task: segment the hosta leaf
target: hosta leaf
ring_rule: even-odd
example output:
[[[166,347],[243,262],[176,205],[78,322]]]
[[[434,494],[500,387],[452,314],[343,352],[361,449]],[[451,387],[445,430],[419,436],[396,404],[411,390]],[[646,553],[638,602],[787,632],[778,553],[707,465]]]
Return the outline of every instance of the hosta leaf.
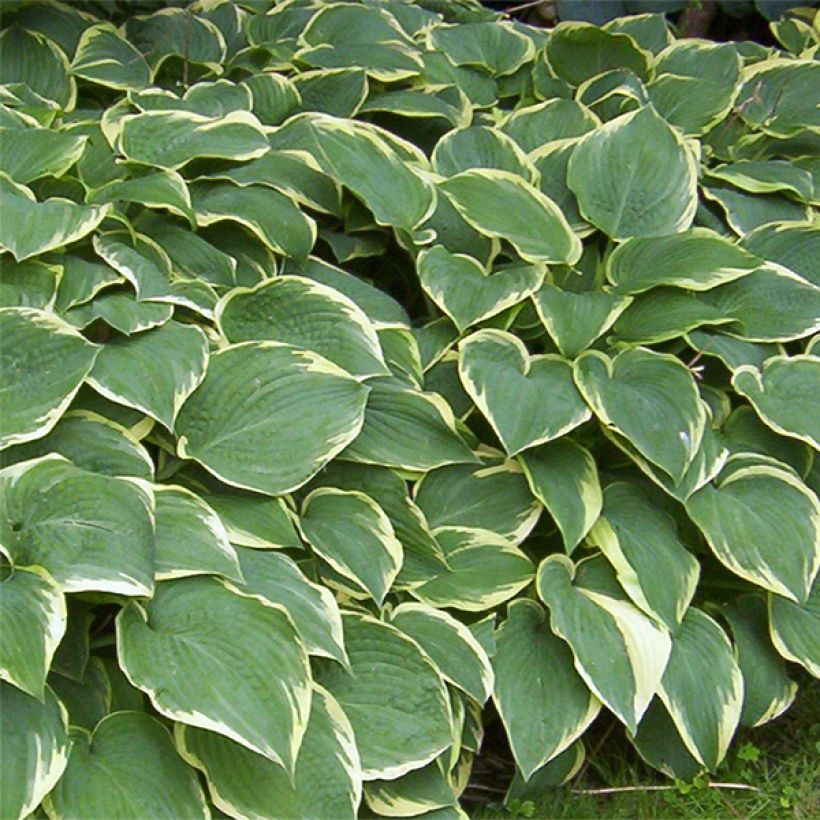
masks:
[[[537,181],[535,173],[525,154],[515,141],[501,131],[484,126],[470,126],[448,132],[437,144],[432,156],[433,167],[439,173],[445,176],[451,176],[473,168],[492,168],[516,174],[533,183]]]
[[[27,128],[24,133],[4,127],[0,127],[0,140],[3,144],[3,155],[0,159],[0,169],[8,175],[14,182],[24,184],[48,176],[60,177],[79,159],[85,149],[87,140],[84,136],[38,128]]]
[[[535,262],[574,264],[580,257],[581,245],[559,208],[535,187],[510,172],[494,169],[483,168],[464,171],[439,183],[440,188],[465,220],[479,232],[488,236],[508,241],[525,260]],[[490,210],[486,206],[488,200],[496,204]]]
[[[589,79],[611,69],[622,68],[628,69],[640,78],[645,79],[648,73],[647,54],[640,49],[632,38],[625,34],[611,32],[583,22],[563,22],[552,32],[545,51],[545,58],[557,76],[576,86]]]
[[[317,112],[339,117],[353,117],[360,109],[368,95],[368,76],[362,68],[353,66],[348,68],[328,69],[305,72],[294,76],[294,85],[301,98],[301,104],[297,110],[304,112]]]
[[[201,468],[187,468],[175,476],[217,512],[225,527],[231,544],[259,549],[298,548],[302,546],[294,525],[294,515],[285,498],[274,498],[249,492],[222,483]]]
[[[428,473],[415,485],[415,500],[431,527],[450,526],[471,526],[493,531],[517,543],[523,541],[537,522],[541,509],[539,504],[530,491],[525,478],[514,462],[506,462],[477,467],[470,465],[455,465],[443,467]]]
[[[811,224],[783,223],[776,223],[762,226],[741,239],[741,244],[745,249],[761,258],[777,263],[797,274],[820,288],[820,274],[817,270],[816,260],[820,251],[820,229]]]
[[[466,626],[445,612],[418,603],[402,603],[390,615],[390,622],[405,634],[414,639],[431,658],[445,679],[465,692],[480,704],[484,704],[493,692],[493,674],[489,659],[484,650]]]
[[[180,454],[195,459],[220,479],[235,486],[275,495],[287,493],[306,482],[357,435],[362,425],[367,390],[339,368],[316,354],[274,342],[248,342],[225,348],[211,355],[206,378],[185,404],[177,419]]]
[[[461,254],[452,254],[441,245],[436,245],[432,249],[422,251],[417,260],[418,275],[422,286],[427,293],[454,322],[461,332],[476,323],[493,316],[519,303],[538,289],[543,281],[544,269],[534,265],[519,265],[504,269],[490,275],[486,274],[479,263],[471,257]]]
[[[810,335],[820,330],[820,289],[782,267],[768,263],[742,278],[702,294],[702,299],[720,310],[723,315],[732,317],[734,321],[727,329],[734,335],[753,342],[788,341]]]
[[[164,209],[187,219],[195,227],[196,223],[189,192],[184,180],[176,171],[160,170],[146,175],[123,180],[115,180],[91,192],[87,201],[94,204],[102,204],[119,201],[140,203],[150,208]]]
[[[252,111],[264,125],[277,125],[298,107],[301,101],[301,97],[292,80],[281,75],[271,72],[266,72],[249,77],[242,81],[242,86],[250,91],[252,100]]]
[[[209,814],[203,793],[195,774],[178,756],[169,731],[154,718],[142,712],[124,711],[109,715],[99,722],[91,734],[79,729],[73,731],[71,752],[65,773],[55,789],[47,798],[47,804],[55,816],[143,818],[149,816],[159,818],[207,818]]]
[[[96,229],[109,212],[111,206],[93,206],[79,205],[68,199],[56,197],[39,202],[28,188],[17,184],[4,173],[0,173],[0,207],[4,214],[0,236],[0,250],[8,251],[19,261],[60,247],[78,240]]]
[[[173,314],[173,305],[156,302],[139,302],[130,289],[111,289],[101,293],[85,303],[69,309],[64,314],[64,319],[79,329],[85,329],[99,319],[112,328],[127,336],[145,331],[166,324]]]
[[[73,108],[76,97],[76,86],[69,74],[68,62],[64,53],[51,39],[36,32],[30,31],[21,26],[13,25],[6,28],[0,37],[0,76],[5,84],[24,84],[37,95],[55,103],[64,111]]]
[[[761,725],[779,716],[791,705],[797,692],[797,684],[789,679],[785,663],[774,648],[769,633],[769,618],[765,599],[756,595],[742,595],[730,604],[724,606],[721,613],[728,622],[731,629],[737,661],[743,678],[743,703],[740,722],[742,726],[751,727]]]
[[[697,608],[690,607],[674,635],[671,654],[659,688],[659,696],[669,712],[689,752],[709,769],[715,769],[724,757],[740,718],[743,695],[743,680],[727,636],[716,622]]]
[[[574,370],[576,382],[584,397],[602,422],[626,437],[644,456],[676,480],[680,480],[695,457],[702,438],[706,420],[706,411],[699,397],[694,380],[683,364],[673,357],[642,348],[623,351],[612,360],[597,351],[587,352],[576,360]]]
[[[429,42],[432,47],[445,53],[455,65],[478,69],[496,76],[509,75],[533,58],[535,50],[533,42],[510,25],[493,22],[466,22],[451,26],[438,26],[430,32]]]
[[[511,334],[494,330],[481,330],[460,343],[459,373],[465,389],[493,427],[508,454],[514,455],[526,449],[562,436],[589,419],[590,413],[573,382],[571,364],[555,355],[529,356],[524,344]]]
[[[761,343],[756,344],[738,339],[721,333],[700,329],[689,332],[685,336],[687,343],[700,353],[720,359],[731,371],[748,364],[760,368],[768,358],[778,354],[780,349],[778,345]]]
[[[625,482],[616,482],[609,485],[604,492],[604,505],[602,514],[589,533],[588,540],[600,548],[615,570],[621,585],[634,604],[674,633],[681,621],[695,592],[699,576],[699,564],[680,541],[674,521],[663,511],[654,506],[651,499],[637,485]]]
[[[67,765],[70,749],[66,710],[50,688],[46,687],[42,702],[11,685],[0,682],[0,726],[4,742],[0,746],[0,813],[4,817],[20,820],[32,813],[60,779]]]
[[[47,671],[55,651],[65,632],[67,615],[65,601],[59,586],[47,571],[38,566],[9,568],[8,575],[0,583],[0,610],[4,627],[0,635],[0,679],[7,681],[33,696],[42,699]]]
[[[156,523],[155,542],[155,576],[159,581],[192,575],[207,574],[221,575],[236,581],[242,581],[242,575],[235,550],[229,543],[226,531],[218,515],[201,499],[191,491],[179,486],[156,485],[154,489],[156,502],[155,519]]]
[[[370,389],[361,432],[344,452],[344,457],[357,461],[404,469],[424,471],[448,464],[476,462],[475,456],[455,429],[455,421],[448,405],[438,395],[409,389],[396,379],[378,379],[367,384]],[[394,432],[401,429],[401,436],[397,437]]]
[[[734,233],[741,236],[767,224],[775,222],[805,222],[809,216],[809,209],[804,205],[787,198],[779,193],[775,194],[756,195],[718,184],[713,184],[708,187],[703,186],[703,192],[707,199],[715,201],[719,209],[724,213],[726,221]]]
[[[296,53],[295,59],[318,68],[336,68],[354,65],[362,67],[375,79],[385,82],[405,79],[419,73],[423,65],[416,47],[386,7],[361,7],[355,4],[343,3],[321,7],[298,38],[304,46]]]
[[[2,384],[0,393],[0,448],[38,438],[51,430],[69,404],[92,367],[98,350],[67,324],[51,314],[28,308],[1,308],[0,313],[0,335],[3,339],[0,372]]]
[[[225,182],[197,183],[192,186],[192,201],[198,224],[204,226],[227,220],[245,226],[274,252],[297,258],[306,258],[316,240],[316,231],[314,221],[303,214],[293,200],[278,191],[263,186],[249,186],[241,187]]]
[[[333,362],[354,376],[364,378],[387,373],[377,335],[367,315],[345,296],[332,288],[302,277],[292,276],[279,276],[250,289],[240,288],[230,291],[217,307],[217,322],[222,333],[231,343],[255,340],[271,340],[309,349]]]
[[[499,126],[500,130],[509,136],[528,154],[550,142],[583,136],[601,123],[589,109],[574,100],[557,98],[529,106],[516,109],[503,119]]]
[[[669,634],[627,601],[572,583],[577,568],[563,555],[553,555],[544,560],[538,568],[536,585],[539,597],[548,605],[552,631],[568,643],[574,655],[576,669],[592,691],[633,733],[658,686],[672,648]]]
[[[573,152],[568,169],[568,184],[577,197],[582,215],[590,222],[615,239],[625,239],[631,236],[649,237],[667,233],[678,233],[690,227],[696,210],[696,166],[695,159],[678,134],[649,106],[618,117],[582,138]]]
[[[531,582],[534,568],[529,558],[511,542],[494,532],[470,527],[440,527],[434,533],[448,564],[448,568],[440,571],[436,576],[412,590],[413,597],[432,606],[474,612],[489,610],[509,599]]]
[[[692,756],[684,743],[672,718],[659,697],[655,697],[643,717],[634,736],[629,737],[641,758],[650,765],[669,776],[689,781],[704,771],[704,766]]]
[[[717,179],[743,191],[761,194],[779,192],[783,192],[805,201],[810,201],[813,197],[813,182],[810,173],[785,160],[742,160],[721,165],[709,170],[709,178]]]
[[[417,643],[392,626],[365,615],[346,613],[343,617],[346,647],[350,661],[350,672],[335,664],[323,668],[317,679],[338,701],[351,723],[361,759],[362,775],[366,780],[383,778],[392,779],[423,766],[444,751],[453,742],[450,733],[451,711],[445,683],[433,664]]]
[[[37,564],[47,570],[66,592],[96,590],[128,595],[149,596],[153,586],[153,497],[136,482],[87,472],[56,455],[11,466],[0,471],[0,480],[5,498],[1,527],[9,534],[6,545],[14,564],[22,566]]]
[[[361,795],[361,779],[359,758],[350,722],[334,698],[314,683],[310,714],[292,781],[284,769],[269,760],[218,734],[178,723],[175,730],[179,752],[188,763],[204,772],[212,799],[217,807],[233,816],[276,819],[281,817],[306,818],[315,817],[354,818]]]
[[[607,259],[607,277],[619,292],[635,294],[663,285],[668,285],[697,291],[706,290],[747,275],[760,266],[760,259],[727,239],[705,228],[693,228],[683,233],[660,237],[633,238],[619,245]]]
[[[130,681],[149,695],[155,708],[165,716],[184,723],[220,733],[292,771],[307,722],[310,705],[310,676],[307,654],[285,609],[238,593],[214,578],[197,577],[158,582],[154,597],[143,605],[131,602],[117,616],[117,645],[120,662]],[[244,637],[242,641],[234,640],[238,629]]]
[[[279,552],[241,548],[237,552],[244,581],[236,585],[245,593],[257,596],[274,605],[280,605],[288,611],[309,654],[333,658],[344,664],[348,663],[342,633],[342,623],[338,605],[330,590],[308,580],[293,560]]]
[[[773,643],[779,653],[786,659],[802,665],[815,677],[820,677],[820,590],[820,585],[815,581],[807,601],[800,605],[778,595],[769,595],[770,634]]]
[[[364,784],[364,797],[366,803],[377,815],[391,817],[422,816],[438,816],[439,810],[449,809],[453,812],[457,811],[458,801],[451,778],[446,771],[446,754],[421,768],[410,772],[395,779],[371,781]]]
[[[119,31],[110,23],[99,23],[86,29],[80,39],[71,66],[71,72],[78,77],[118,90],[140,89],[150,85],[152,77],[152,72],[145,58],[135,46],[121,35]]]
[[[820,506],[815,495],[792,474],[783,469],[767,466],[751,466],[738,469],[716,486],[706,485],[686,501],[687,512],[703,532],[716,557],[737,575],[778,594],[802,604],[808,600],[813,580],[820,566],[820,552],[817,547],[820,530]]]
[[[518,456],[532,493],[543,503],[555,521],[561,534],[566,551],[569,555],[583,539],[598,518],[602,508],[603,500],[596,464],[590,452],[580,445],[566,438],[540,446]]]
[[[603,290],[576,292],[562,289],[546,281],[533,296],[533,303],[540,319],[563,356],[573,358],[589,347],[599,336],[606,332],[630,304],[631,299]]]
[[[120,274],[106,264],[96,261],[89,261],[81,257],[72,255],[64,255],[61,261],[63,272],[59,282],[56,304],[57,312],[62,313],[74,306],[89,302],[99,291],[124,281]]]
[[[551,761],[535,771],[530,777],[528,781],[524,781],[519,770],[515,773],[504,799],[505,806],[512,806],[516,800],[531,800],[540,799],[546,790],[565,784],[575,776],[580,770],[585,761],[586,756],[583,742],[579,740],[569,746]]]
[[[68,710],[68,721],[71,728],[78,727],[91,731],[99,721],[112,711],[111,704],[111,687],[106,668],[99,657],[91,656],[78,681],[55,673],[49,673],[48,684]]]
[[[0,282],[0,307],[28,307],[43,310],[50,310],[54,305],[57,290],[62,271],[60,267],[47,265],[35,260],[29,260],[19,263],[9,260],[3,264],[3,278]]]
[[[199,328],[170,321],[160,327],[131,337],[120,337],[109,342],[101,348],[87,382],[108,399],[142,410],[173,431],[175,419],[187,397],[194,391],[204,378],[208,360],[208,347],[205,335]],[[162,362],[162,368],[157,367],[157,362]]]
[[[185,111],[210,117],[220,117],[235,111],[250,111],[252,106],[252,95],[246,86],[223,80],[217,80],[213,82],[198,82],[188,87],[181,97],[167,90],[154,88],[129,93],[128,98],[131,103],[144,111],[160,110]]]
[[[600,702],[590,691],[573,666],[573,656],[567,645],[550,631],[546,613],[536,601],[518,599],[508,607],[506,620],[498,630],[496,654],[493,663],[496,679],[493,697],[505,727],[518,768],[526,782],[539,769],[571,746],[593,720],[600,709]]]
[[[799,355],[790,358],[782,356],[769,358],[760,371],[749,365],[738,368],[733,374],[732,383],[736,391],[748,399],[762,420],[778,433],[805,441],[816,449],[820,449],[820,416],[816,411],[817,397],[820,393],[820,358],[812,355]]]
[[[303,504],[300,525],[305,537],[317,554],[330,564],[332,568],[364,589],[380,607],[400,568],[403,559],[402,548],[385,513],[373,499],[363,493],[324,488],[320,488],[308,495]]]
[[[194,159],[204,157],[237,160],[246,160],[258,157],[269,151],[269,144],[257,119],[248,112],[236,111],[217,118],[213,118],[185,111],[149,111],[127,117],[123,120],[120,142],[122,152],[130,160],[141,164],[173,170],[178,169]]]

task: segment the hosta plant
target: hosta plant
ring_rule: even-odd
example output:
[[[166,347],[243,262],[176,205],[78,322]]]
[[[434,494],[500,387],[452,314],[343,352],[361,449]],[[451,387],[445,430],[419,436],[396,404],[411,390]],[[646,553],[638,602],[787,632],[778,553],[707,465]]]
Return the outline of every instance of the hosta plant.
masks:
[[[782,47],[677,39],[660,14],[530,29],[466,1],[201,0],[195,3],[5,2],[0,48],[0,335],[1,343],[0,816],[342,818],[360,815],[456,817],[487,727],[506,734],[515,766],[509,800],[569,779],[584,760],[584,733],[595,719],[614,721],[648,764],[684,780],[719,766],[737,729],[775,719],[794,699],[798,664],[816,676],[820,667],[819,507],[820,275],[817,22],[807,10],[771,26]]]

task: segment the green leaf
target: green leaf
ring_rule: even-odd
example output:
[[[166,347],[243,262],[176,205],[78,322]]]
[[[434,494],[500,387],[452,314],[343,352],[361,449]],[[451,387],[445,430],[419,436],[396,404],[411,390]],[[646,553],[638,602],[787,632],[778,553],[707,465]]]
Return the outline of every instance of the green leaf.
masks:
[[[208,345],[204,332],[197,327],[170,321],[160,327],[134,336],[113,339],[101,348],[87,382],[108,399],[140,410],[161,422],[168,430],[173,430],[175,419],[185,401],[204,379],[208,361]],[[157,362],[162,362],[162,368],[157,367]]]
[[[231,485],[273,495],[284,494],[304,484],[357,435],[362,425],[367,390],[339,368],[316,354],[274,342],[248,342],[224,348],[211,355],[205,379],[184,405],[176,421],[180,456],[193,458],[220,479]]]
[[[73,746],[66,771],[56,788],[47,798],[47,804],[55,816],[143,818],[149,816],[159,818],[204,818],[210,816],[196,774],[179,759],[168,730],[154,718],[142,712],[124,711],[108,715],[89,733],[77,729],[72,736]]]
[[[587,108],[574,100],[555,98],[533,105],[515,109],[502,120],[499,125],[500,130],[514,140],[525,152],[529,154],[554,141],[579,137],[595,129],[600,123],[599,119]]]
[[[38,566],[16,566],[10,568],[6,577],[0,581],[0,612],[4,626],[0,636],[0,679],[7,681],[40,700],[43,698],[46,675],[55,651],[66,629],[66,603],[59,586],[47,571]]]
[[[768,224],[760,227],[741,239],[741,244],[745,249],[761,258],[779,264],[797,274],[820,288],[820,275],[817,271],[816,259],[820,253],[820,230],[812,224],[802,224],[787,222]]]
[[[110,211],[110,206],[93,206],[79,205],[68,199],[56,197],[39,202],[27,187],[17,184],[5,174],[0,171],[0,207],[4,214],[0,235],[0,249],[11,253],[17,261],[50,251],[78,240],[95,230]]]
[[[85,29],[79,42],[71,66],[72,74],[94,83],[118,90],[142,89],[151,84],[152,72],[144,57],[112,24],[103,22]]]
[[[292,781],[282,767],[218,734],[178,723],[175,728],[177,746],[184,759],[205,774],[212,801],[219,809],[233,816],[262,818],[293,817],[313,817],[354,818],[361,796],[361,779],[359,758],[350,722],[335,699],[321,687],[314,683],[309,717]]]
[[[625,437],[648,459],[678,481],[682,478],[698,451],[706,422],[706,412],[693,378],[685,366],[674,357],[641,348],[622,351],[613,360],[598,351],[589,351],[576,360],[574,368],[576,382],[582,394],[602,422]]]
[[[353,4],[345,3],[321,7],[302,32],[298,42],[303,45],[294,58],[316,68],[336,68],[354,65],[363,67],[372,78],[383,82],[402,80],[418,74],[423,66],[417,48],[385,7],[363,7]]]
[[[156,503],[155,518],[156,523],[154,563],[156,580],[165,580],[193,575],[206,574],[221,575],[232,580],[241,581],[242,575],[236,553],[228,540],[227,532],[215,511],[193,492],[180,486],[154,485]]]
[[[813,581],[820,565],[820,555],[816,548],[820,531],[820,506],[815,495],[790,472],[771,466],[747,466],[733,472],[716,486],[706,485],[686,501],[687,512],[702,531],[716,557],[735,574],[764,588],[802,604],[808,600]]]
[[[646,79],[649,72],[647,54],[639,48],[631,37],[625,34],[611,32],[583,22],[563,22],[552,31],[545,50],[545,59],[557,76],[576,86],[589,79],[612,69],[621,68],[628,69],[641,79]]]
[[[238,288],[230,291],[217,306],[216,317],[220,331],[231,343],[255,340],[270,340],[308,349],[324,357],[358,378],[387,374],[377,335],[367,315],[347,297],[328,286],[298,276],[279,276],[250,289]]]
[[[401,603],[390,615],[390,622],[406,635],[414,639],[430,657],[446,680],[469,695],[478,703],[483,705],[491,695],[493,687],[493,674],[489,659],[484,650],[466,626],[445,612],[422,604],[414,603]]]
[[[607,259],[606,268],[607,277],[620,293],[636,294],[664,284],[696,291],[708,290],[747,275],[760,266],[760,259],[741,247],[706,228],[693,228],[685,232],[669,236],[630,239],[616,247]]]
[[[360,462],[404,469],[424,471],[449,464],[476,462],[476,458],[455,428],[455,420],[449,406],[439,395],[409,389],[396,379],[379,379],[368,382],[369,392],[361,432],[344,452],[344,457]],[[394,432],[401,429],[401,435],[398,439]]]
[[[468,527],[440,527],[434,533],[449,567],[411,591],[415,598],[434,607],[444,607],[470,612],[481,612],[490,610],[513,597],[531,582],[534,568],[529,558],[510,541],[491,531]]]
[[[5,84],[23,84],[40,97],[55,103],[63,110],[71,110],[76,100],[76,86],[69,74],[68,61],[64,53],[51,39],[38,33],[17,25],[11,25],[4,30],[0,36],[0,76]]]
[[[812,445],[816,450],[820,449],[820,419],[816,411],[816,401],[820,391],[820,358],[810,355],[799,355],[791,357],[779,356],[768,359],[760,371],[747,364],[734,371],[732,378],[732,385],[738,393],[748,399],[764,423],[780,434],[795,438]]]
[[[769,633],[769,618],[765,599],[756,595],[742,595],[722,608],[721,613],[728,622],[734,639],[735,652],[743,680],[743,703],[740,721],[742,726],[751,727],[758,726],[776,718],[790,707],[797,692],[797,684],[788,677],[786,665],[773,646]]]
[[[511,75],[534,57],[535,49],[532,41],[509,24],[494,22],[464,22],[457,25],[434,27],[429,36],[429,44],[433,49],[442,51],[455,65],[477,69],[495,76]]]
[[[703,194],[707,199],[715,201],[729,226],[739,237],[772,222],[803,222],[809,219],[809,209],[805,205],[793,201],[779,194],[771,194],[759,195],[751,194],[716,183],[703,188]]]
[[[57,310],[61,313],[75,306],[88,302],[101,290],[124,281],[119,273],[104,263],[88,261],[80,257],[71,255],[63,255],[62,260],[63,273],[59,283],[56,304]]]
[[[545,282],[532,298],[539,318],[561,353],[568,358],[574,358],[587,348],[611,326],[631,303],[631,299],[603,290],[573,292]]]
[[[519,265],[504,269],[492,274],[487,274],[478,262],[471,257],[461,254],[452,254],[444,246],[438,245],[421,252],[416,260],[420,283],[428,295],[454,322],[462,332],[472,325],[489,318],[523,301],[540,287],[544,277],[543,267],[532,265]]]
[[[269,151],[269,145],[259,121],[250,112],[236,111],[214,118],[186,111],[150,111],[125,117],[121,124],[120,148],[126,157],[133,162],[174,171],[194,159],[203,157],[238,161],[256,158]]]
[[[350,672],[336,664],[323,667],[317,680],[336,698],[350,721],[361,758],[362,776],[368,780],[382,778],[393,779],[423,766],[449,747],[452,741],[450,734],[451,712],[445,683],[430,659],[417,643],[394,627],[366,615],[345,613],[343,617],[346,647],[350,661]]]
[[[400,568],[403,558],[402,547],[387,516],[378,504],[364,493],[325,488],[320,488],[309,494],[303,503],[300,525],[306,539],[318,555],[330,564],[332,568],[361,587],[381,606]]]
[[[54,578],[65,592],[102,591],[125,595],[148,596],[153,589],[153,552],[154,546],[153,499],[150,493],[134,480],[115,478],[84,471],[55,454],[12,466],[0,471],[0,482],[6,499],[0,525],[7,534],[4,540],[14,564],[20,566],[39,564]]]
[[[820,611],[820,585],[815,581],[807,601],[800,605],[779,595],[769,595],[770,636],[775,647],[781,656],[804,667],[815,677],[820,677]]]
[[[44,310],[53,309],[57,288],[63,271],[59,266],[47,265],[38,261],[30,260],[20,263],[8,260],[3,263],[3,278],[0,282],[0,307],[27,307]]]
[[[20,820],[34,812],[44,798],[54,787],[62,776],[68,761],[70,749],[66,710],[51,690],[46,686],[43,703],[11,685],[0,682],[0,727],[3,739],[0,750],[0,814],[4,817]]]
[[[555,521],[561,534],[567,554],[571,554],[587,534],[600,515],[603,499],[595,461],[590,452],[566,437],[540,446],[518,456],[529,486],[533,494],[547,509]]]
[[[0,161],[0,170],[4,171],[15,183],[26,184],[43,177],[60,177],[77,162],[86,147],[87,137],[38,128],[27,128],[24,132],[0,126],[0,140],[3,144],[3,155]]]
[[[150,208],[160,208],[188,219],[192,226],[196,227],[196,221],[191,202],[190,194],[184,179],[177,172],[169,170],[160,170],[146,175],[123,180],[115,180],[92,191],[87,198],[88,203],[101,204],[120,201],[140,203]]]
[[[44,435],[51,430],[67,407],[93,366],[98,350],[66,323],[49,313],[27,308],[1,308],[0,313],[0,332],[3,342],[0,358],[0,419],[0,447],[26,442]]]
[[[537,602],[525,599],[515,601],[507,609],[507,619],[498,630],[497,641],[498,650],[492,661],[496,679],[493,698],[501,717],[519,770],[526,782],[539,769],[557,757],[580,737],[598,713],[600,704],[573,667],[573,656],[566,644],[551,632],[545,611]]]
[[[604,505],[602,514],[589,533],[588,541],[600,548],[615,570],[620,584],[635,605],[675,633],[695,593],[701,568],[694,556],[690,554],[678,536],[674,520],[665,512],[655,507],[650,497],[635,484],[620,481],[608,485],[604,493]]]
[[[155,708],[166,717],[194,726],[215,731],[293,771],[309,713],[311,695],[308,656],[285,609],[240,594],[211,576],[158,582],[154,597],[143,604],[131,602],[117,615],[117,645],[119,660],[130,681],[148,694]],[[237,630],[243,635],[243,641],[236,641]]]
[[[725,755],[740,718],[743,695],[743,680],[730,643],[725,633],[714,620],[695,607],[690,607],[674,635],[671,654],[658,691],[660,698],[666,707],[688,751],[710,770],[715,770]]]
[[[575,668],[591,690],[633,734],[659,684],[672,648],[670,634],[621,597],[614,597],[573,583],[577,567],[564,555],[552,555],[542,561],[538,569],[536,584],[538,595],[548,606],[552,631],[569,644],[575,659]]]
[[[89,301],[65,311],[64,316],[67,321],[79,329],[84,329],[100,319],[110,327],[128,336],[164,325],[173,315],[173,305],[156,302],[139,302],[130,290],[111,289],[95,296]]]
[[[273,605],[279,605],[287,610],[309,654],[334,659],[347,665],[347,657],[344,647],[341,616],[338,605],[330,590],[308,580],[293,560],[283,553],[273,551],[238,548],[237,553],[244,580],[236,586],[245,593],[256,596]]]
[[[415,500],[431,527],[452,526],[475,527],[495,532],[516,543],[523,541],[535,525],[541,512],[541,506],[530,491],[525,477],[514,461],[502,463],[491,463],[486,466],[454,465],[443,467],[428,473],[415,485]]]
[[[734,321],[728,328],[731,333],[745,340],[754,342],[789,341],[816,333],[820,328],[820,289],[784,268],[768,263],[742,278],[702,294],[701,299],[717,308],[723,315],[732,317]]]
[[[464,128],[457,128],[450,131],[437,143],[432,155],[432,163],[436,172],[446,176],[451,176],[473,168],[486,168],[502,170],[522,177],[531,183],[537,182],[537,175],[525,154],[514,140],[501,131],[484,126],[471,126]]]
[[[447,761],[446,754],[424,766],[395,779],[371,781],[364,783],[364,796],[367,806],[379,815],[391,817],[420,816],[438,816],[440,810],[457,811],[458,801],[451,778],[445,770]]]
[[[465,389],[493,427],[508,454],[512,456],[526,449],[562,436],[590,418],[590,413],[573,382],[571,364],[556,355],[529,356],[524,344],[513,335],[498,330],[481,330],[459,343],[459,373]]]
[[[283,193],[264,186],[249,186],[241,187],[225,182],[200,182],[192,185],[192,200],[197,222],[202,227],[225,221],[235,222],[247,228],[275,253],[302,259],[307,257],[316,240],[316,230],[314,221],[303,214],[294,201]]]
[[[106,668],[99,657],[91,656],[77,681],[57,673],[49,673],[48,683],[68,710],[68,721],[71,728],[81,727],[89,731],[93,730],[97,723],[112,711],[111,687]]]
[[[632,236],[647,237],[684,231],[690,227],[697,206],[696,187],[697,167],[694,157],[678,133],[649,106],[620,116],[580,139],[569,161],[568,184],[577,197],[581,215],[614,239],[625,239]]]
[[[439,187],[466,222],[482,234],[509,242],[522,258],[530,262],[560,263],[573,264],[580,258],[581,244],[561,211],[549,198],[523,179],[507,171],[486,168],[465,171],[440,182]],[[486,206],[488,200],[496,204],[490,210]]]
[[[813,198],[813,181],[810,173],[784,160],[742,160],[717,166],[708,171],[709,178],[719,180],[743,191],[756,194],[782,192],[809,203]]]
[[[704,766],[693,757],[685,745],[669,713],[659,697],[655,697],[645,713],[634,736],[630,738],[641,758],[651,766],[674,778],[688,783],[704,771]]]

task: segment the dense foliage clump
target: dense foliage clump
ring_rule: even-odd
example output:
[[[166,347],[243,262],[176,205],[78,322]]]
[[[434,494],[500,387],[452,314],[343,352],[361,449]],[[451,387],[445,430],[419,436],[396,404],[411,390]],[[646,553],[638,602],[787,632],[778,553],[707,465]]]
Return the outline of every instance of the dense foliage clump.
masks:
[[[187,6],[38,2],[6,3],[0,46],[0,459],[2,557],[0,659],[0,815],[105,818],[206,816],[340,818],[361,815],[455,817],[486,727],[505,734],[516,766],[510,801],[572,777],[585,756],[583,734],[599,714],[614,716],[648,764],[684,780],[719,765],[737,728],[775,719],[793,702],[796,664],[818,675],[820,427],[820,271],[817,19],[800,10],[771,26],[782,48],[675,38],[662,14],[533,29],[466,1],[201,0]]]

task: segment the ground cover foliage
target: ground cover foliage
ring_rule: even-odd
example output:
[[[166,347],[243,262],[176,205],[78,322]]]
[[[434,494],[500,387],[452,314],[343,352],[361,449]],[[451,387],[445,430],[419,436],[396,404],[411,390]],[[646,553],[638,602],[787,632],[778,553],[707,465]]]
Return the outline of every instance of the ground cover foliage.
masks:
[[[620,18],[601,27],[573,21],[547,31],[511,22],[468,2],[202,2],[191,4],[7,3],[0,45],[0,234],[2,633],[0,637],[0,813],[4,817],[202,817],[465,816],[459,804],[486,729],[504,733],[516,765],[511,802],[573,777],[585,757],[583,734],[600,713],[614,715],[647,765],[685,781],[720,765],[736,730],[777,718],[795,698],[797,665],[819,674],[818,492],[820,275],[817,265],[818,36],[813,12],[797,12],[771,26],[782,48],[675,38],[661,14]]]

